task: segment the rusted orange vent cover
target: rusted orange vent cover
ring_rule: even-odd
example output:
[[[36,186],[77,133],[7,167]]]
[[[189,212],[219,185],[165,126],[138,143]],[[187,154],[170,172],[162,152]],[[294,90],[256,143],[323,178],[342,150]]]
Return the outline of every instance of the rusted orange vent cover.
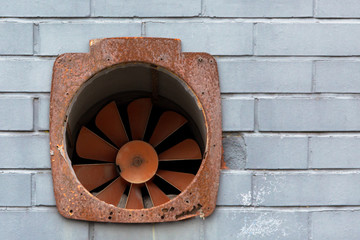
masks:
[[[206,217],[212,213],[215,207],[219,181],[219,171],[222,151],[221,138],[221,113],[220,94],[217,67],[214,57],[205,53],[182,53],[179,39],[146,38],[112,38],[90,40],[90,53],[67,53],[59,56],[54,63],[50,110],[50,136],[51,158],[55,196],[58,210],[64,217],[83,220],[106,222],[154,222],[175,221],[196,216]]]

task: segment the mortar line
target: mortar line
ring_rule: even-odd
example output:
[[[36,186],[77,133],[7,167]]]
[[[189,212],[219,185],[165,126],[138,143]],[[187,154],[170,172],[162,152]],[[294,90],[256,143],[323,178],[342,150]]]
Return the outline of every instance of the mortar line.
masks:
[[[254,186],[254,184],[255,172],[253,171],[251,171],[251,177],[250,181],[251,185],[251,206],[254,206],[255,202]],[[246,205],[245,207],[247,207]],[[248,207],[250,207],[249,205]]]
[[[308,231],[308,239],[311,240],[313,239],[312,232],[312,212],[308,212],[307,221],[308,219],[307,223]]]
[[[39,23],[33,23],[33,55],[31,56],[36,56],[39,52]]]
[[[205,218],[203,219],[200,218],[199,221],[200,221],[199,234],[199,240],[205,240]]]
[[[200,15],[198,16],[203,17],[205,15],[205,11],[204,0],[200,0]]]
[[[36,186],[35,173],[31,173],[30,177],[31,176],[30,180],[31,178],[31,194],[30,192],[31,196],[31,205],[32,207],[36,206],[36,193],[35,195],[36,190]]]
[[[310,142],[311,138],[309,135],[307,138],[307,169],[311,168],[310,167],[310,161],[311,155]]]
[[[142,22],[141,25],[141,35],[142,37],[146,37],[146,22]]]
[[[256,28],[257,24],[258,23],[253,23],[252,30],[252,55],[256,56],[256,50],[257,34],[257,30],[256,32],[257,26]]]
[[[94,17],[95,13],[95,4],[94,0],[90,0],[89,3],[89,9],[90,7],[89,11],[90,9],[89,15],[90,19],[92,17]]]
[[[33,99],[33,132],[38,132],[39,120],[39,97],[37,96],[36,95]]]
[[[88,229],[88,238],[89,240],[93,240],[95,239],[94,232],[94,224],[93,222],[89,222]]]
[[[254,132],[257,133],[259,132],[259,125],[258,110],[258,104],[259,100],[260,99],[256,98],[254,100]]]
[[[317,8],[317,2],[316,1],[318,0],[313,0],[312,5],[313,8],[312,11],[313,9],[312,14],[312,18],[316,18]]]
[[[312,61],[312,68],[311,83],[311,91],[312,93],[316,93],[316,60]]]

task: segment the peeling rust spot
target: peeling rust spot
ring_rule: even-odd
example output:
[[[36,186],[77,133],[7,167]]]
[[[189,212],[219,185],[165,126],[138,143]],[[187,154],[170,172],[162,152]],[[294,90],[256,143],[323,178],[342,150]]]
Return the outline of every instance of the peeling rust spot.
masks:
[[[185,211],[180,214],[176,215],[175,218],[178,219],[188,215],[193,215],[197,213],[199,211],[200,211],[202,207],[202,205],[201,204],[197,204],[197,206],[193,206],[193,208],[191,210]],[[202,213],[203,215],[203,212],[201,211]]]

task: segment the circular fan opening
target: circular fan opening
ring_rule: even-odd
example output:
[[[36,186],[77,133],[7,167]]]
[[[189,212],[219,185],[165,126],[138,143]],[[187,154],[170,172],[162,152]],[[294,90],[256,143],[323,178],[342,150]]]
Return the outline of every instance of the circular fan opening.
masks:
[[[119,207],[130,209],[142,209],[160,205],[169,201],[184,191],[193,180],[199,169],[204,155],[206,142],[206,125],[202,106],[189,86],[182,80],[164,68],[144,63],[130,63],[111,67],[98,73],[87,81],[73,98],[67,113],[65,133],[65,149],[75,173],[78,179],[88,191],[101,200]]]

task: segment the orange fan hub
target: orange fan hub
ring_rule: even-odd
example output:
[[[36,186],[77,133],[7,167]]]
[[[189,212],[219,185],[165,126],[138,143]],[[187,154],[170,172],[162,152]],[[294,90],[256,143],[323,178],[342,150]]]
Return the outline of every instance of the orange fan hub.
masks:
[[[131,183],[139,184],[144,183],[151,179],[155,174],[158,168],[158,156],[154,148],[150,144],[143,141],[138,140],[134,140],[129,142],[122,146],[118,152],[116,159],[116,163],[119,167],[121,171],[120,175],[126,180]]]

